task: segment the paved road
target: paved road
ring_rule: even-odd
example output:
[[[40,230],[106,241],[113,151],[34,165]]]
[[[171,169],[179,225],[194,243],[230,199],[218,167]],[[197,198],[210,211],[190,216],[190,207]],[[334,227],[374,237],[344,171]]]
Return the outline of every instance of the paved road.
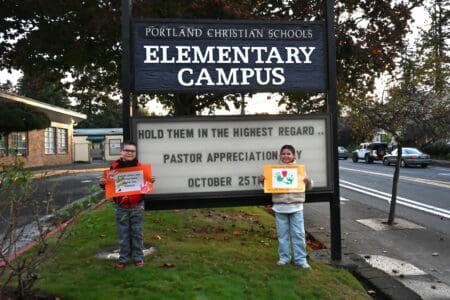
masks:
[[[400,168],[400,179],[398,187],[397,210],[397,216],[413,220],[438,232],[450,235],[450,226],[445,226],[450,218],[450,169],[448,168],[431,166],[425,169],[423,168]],[[385,166],[380,163],[368,164],[340,160],[340,185],[342,190],[341,194],[345,197],[350,191],[369,196],[367,204],[380,209],[384,208],[390,199],[392,188],[392,178],[395,167]]]

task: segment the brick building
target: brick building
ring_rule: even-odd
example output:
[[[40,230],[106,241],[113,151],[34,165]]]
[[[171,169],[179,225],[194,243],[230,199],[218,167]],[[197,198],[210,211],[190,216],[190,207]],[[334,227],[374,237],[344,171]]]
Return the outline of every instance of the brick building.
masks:
[[[73,163],[73,128],[76,123],[86,119],[86,115],[29,98],[8,93],[0,90],[0,101],[6,101],[16,103],[21,103],[43,112],[49,117],[51,124],[48,128],[41,130],[35,130],[24,132],[13,132],[6,136],[0,136],[0,162],[7,162],[13,159],[9,151],[14,150],[23,158],[26,167],[38,167]]]

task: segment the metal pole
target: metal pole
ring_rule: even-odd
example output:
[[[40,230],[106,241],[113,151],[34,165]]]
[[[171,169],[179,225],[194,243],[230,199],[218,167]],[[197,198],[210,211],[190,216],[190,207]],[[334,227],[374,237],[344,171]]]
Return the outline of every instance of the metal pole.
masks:
[[[242,94],[240,94],[241,98],[241,113],[239,114],[244,115],[245,115],[245,104],[246,106],[245,99],[245,94],[240,93]]]
[[[123,136],[124,140],[130,140],[130,96],[130,28],[130,18],[132,9],[132,5],[131,0],[121,0],[121,26],[122,48],[121,75],[122,101],[123,132]]]
[[[340,213],[340,202],[338,158],[337,155],[337,132],[338,122],[337,97],[336,74],[336,59],[334,19],[334,0],[327,0],[326,25],[327,31],[328,65],[328,83],[327,106],[328,112],[331,113],[332,131],[332,142],[331,140],[334,181],[334,191],[330,203],[330,216],[331,238],[331,260],[341,260],[341,236]]]

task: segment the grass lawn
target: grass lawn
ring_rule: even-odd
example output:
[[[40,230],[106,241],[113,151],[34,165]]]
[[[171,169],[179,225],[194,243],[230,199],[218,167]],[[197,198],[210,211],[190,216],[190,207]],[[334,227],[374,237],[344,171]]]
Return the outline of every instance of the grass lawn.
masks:
[[[145,235],[144,240],[147,247],[152,246],[158,250],[145,258],[145,266],[139,269],[132,265],[122,270],[114,270],[115,261],[96,258],[96,254],[104,250],[118,248],[113,205],[109,202],[103,206],[84,215],[69,228],[69,236],[55,255],[40,267],[39,280],[35,287],[46,294],[58,296],[62,299],[370,299],[361,285],[349,272],[316,262],[311,261],[312,271],[296,268],[292,266],[277,267],[277,242],[273,217],[260,207],[247,207],[146,212]]]

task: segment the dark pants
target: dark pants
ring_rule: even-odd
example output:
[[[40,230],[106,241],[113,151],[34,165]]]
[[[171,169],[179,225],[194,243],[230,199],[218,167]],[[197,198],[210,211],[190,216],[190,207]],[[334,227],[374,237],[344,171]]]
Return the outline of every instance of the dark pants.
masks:
[[[116,220],[119,238],[119,263],[128,263],[130,255],[135,262],[143,260],[143,238],[144,216],[144,207],[142,202],[133,208],[122,208],[117,205],[116,208]]]

